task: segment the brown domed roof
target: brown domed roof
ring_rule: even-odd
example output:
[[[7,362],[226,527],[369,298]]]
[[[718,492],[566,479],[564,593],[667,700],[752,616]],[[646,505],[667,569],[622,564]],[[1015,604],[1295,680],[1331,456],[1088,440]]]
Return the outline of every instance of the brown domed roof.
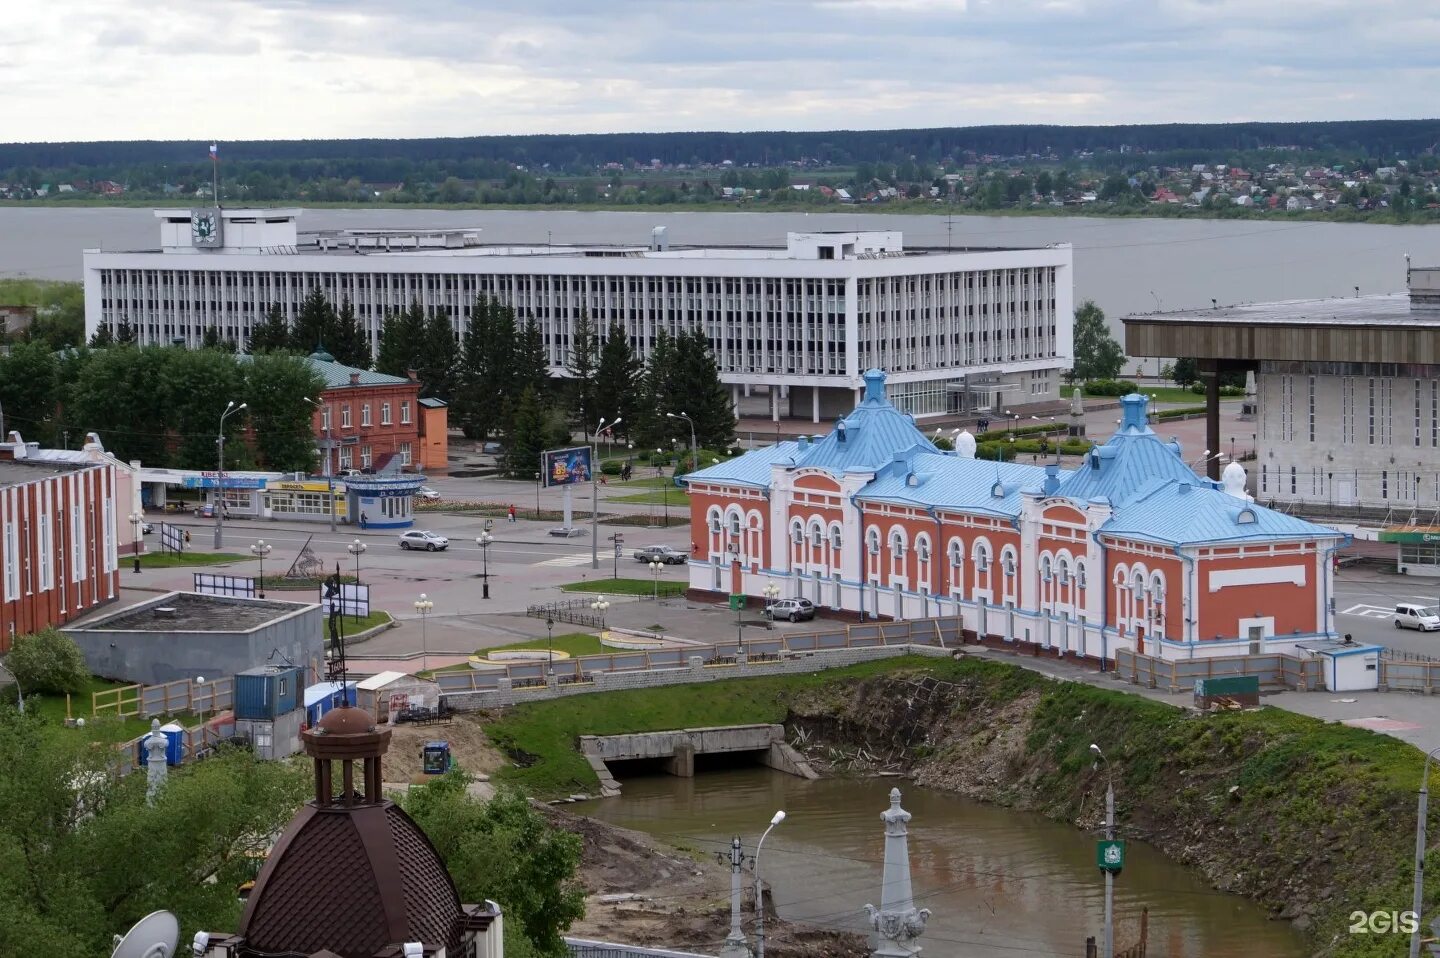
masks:
[[[463,913],[455,887],[438,853],[421,830],[402,809],[388,802],[348,809],[304,806],[275,847],[249,896],[238,932],[244,941],[239,954],[311,954],[326,948],[342,958],[370,958],[388,946],[415,940],[456,953],[463,929]]]
[[[324,715],[315,726],[316,731],[322,731],[328,735],[367,734],[375,731],[376,725],[375,720],[366,710],[346,705],[333,709]]]

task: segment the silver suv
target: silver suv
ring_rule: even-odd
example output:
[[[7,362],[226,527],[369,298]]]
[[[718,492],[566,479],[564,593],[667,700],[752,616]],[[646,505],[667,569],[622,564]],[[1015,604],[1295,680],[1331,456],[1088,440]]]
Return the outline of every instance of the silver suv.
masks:
[[[772,619],[787,619],[792,622],[813,620],[817,609],[811,600],[802,598],[789,598],[779,600],[765,608],[767,613]]]
[[[448,548],[449,540],[444,536],[425,530],[410,530],[401,534],[399,543],[402,550],[418,549],[428,551],[442,551]]]

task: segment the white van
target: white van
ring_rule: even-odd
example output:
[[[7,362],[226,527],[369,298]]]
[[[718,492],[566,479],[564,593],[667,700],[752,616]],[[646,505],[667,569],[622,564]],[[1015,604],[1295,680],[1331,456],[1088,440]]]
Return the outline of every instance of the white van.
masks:
[[[1417,603],[1400,603],[1395,606],[1394,617],[1394,624],[1396,628],[1410,628],[1422,631],[1435,631],[1440,630],[1440,608],[1433,606],[1427,606]]]

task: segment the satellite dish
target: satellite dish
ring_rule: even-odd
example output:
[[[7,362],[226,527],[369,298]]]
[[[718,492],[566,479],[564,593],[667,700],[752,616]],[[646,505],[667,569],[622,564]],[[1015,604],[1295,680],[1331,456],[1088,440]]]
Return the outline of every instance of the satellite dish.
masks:
[[[114,936],[114,947],[111,958],[171,958],[175,954],[180,932],[178,920],[171,912],[160,910],[147,915],[135,924],[125,936]]]

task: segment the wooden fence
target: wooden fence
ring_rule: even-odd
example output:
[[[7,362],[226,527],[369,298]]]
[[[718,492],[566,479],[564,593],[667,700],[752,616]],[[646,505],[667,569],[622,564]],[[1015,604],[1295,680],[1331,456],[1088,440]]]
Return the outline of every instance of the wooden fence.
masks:
[[[1258,676],[1262,687],[1313,690],[1323,688],[1321,663],[1313,659],[1302,659],[1277,653],[1173,660],[1138,654],[1128,649],[1116,649],[1115,656],[1117,674],[1135,684],[1175,693],[1193,690],[1196,680],[1235,676]]]
[[[153,686],[134,685],[92,693],[92,715],[112,714],[118,717],[137,716],[141,717],[187,713],[212,714],[233,707],[233,677],[225,677],[202,683],[184,679]]]

